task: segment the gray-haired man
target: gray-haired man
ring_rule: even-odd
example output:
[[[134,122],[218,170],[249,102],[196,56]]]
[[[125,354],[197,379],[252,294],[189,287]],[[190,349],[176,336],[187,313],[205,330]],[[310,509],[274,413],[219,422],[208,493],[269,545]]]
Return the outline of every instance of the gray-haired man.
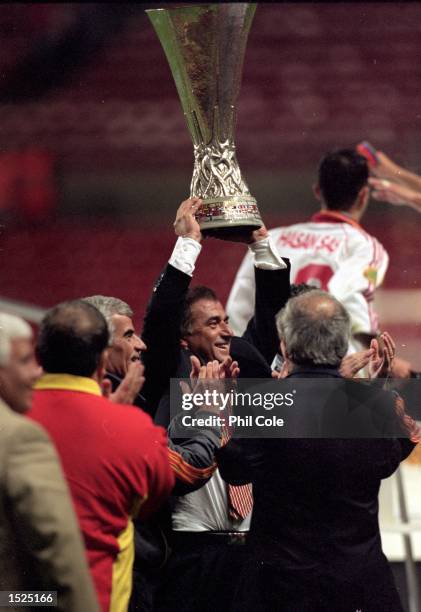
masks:
[[[291,299],[276,318],[282,352],[288,367],[287,381],[293,383],[297,399],[288,425],[294,436],[269,439],[243,439],[229,443],[217,453],[221,476],[233,485],[252,481],[255,501],[249,539],[253,560],[247,578],[248,584],[258,584],[258,588],[247,594],[245,579],[243,595],[246,603],[241,610],[289,612],[316,612],[329,609],[338,612],[361,609],[373,612],[398,612],[402,610],[389,565],[382,551],[378,520],[378,493],[381,480],[391,475],[411,451],[419,436],[415,423],[408,418],[395,423],[403,428],[400,437],[380,436],[383,425],[395,420],[399,401],[393,393],[340,377],[339,367],[347,349],[350,331],[350,317],[341,303],[328,293],[315,290]],[[361,414],[361,424],[371,436],[361,440],[348,434],[336,436],[325,434],[333,416],[352,417]]]
[[[0,556],[0,590],[5,591],[58,591],[58,611],[77,612],[81,610],[99,610],[88,569],[82,540],[74,513],[71,499],[56,452],[48,436],[40,426],[22,415],[29,410],[32,400],[32,387],[41,372],[34,355],[31,328],[26,322],[15,316],[0,312]],[[15,605],[19,606],[19,600],[15,599]]]
[[[98,309],[107,321],[110,334],[110,345],[107,353],[106,364],[106,378],[110,381],[112,391],[120,395],[116,400],[125,403],[132,403],[151,414],[145,394],[138,390],[144,384],[143,369],[141,362],[141,352],[146,350],[146,345],[135,331],[133,320],[133,311],[127,303],[117,298],[108,296],[94,295],[82,299]],[[126,392],[128,399],[122,397]]]

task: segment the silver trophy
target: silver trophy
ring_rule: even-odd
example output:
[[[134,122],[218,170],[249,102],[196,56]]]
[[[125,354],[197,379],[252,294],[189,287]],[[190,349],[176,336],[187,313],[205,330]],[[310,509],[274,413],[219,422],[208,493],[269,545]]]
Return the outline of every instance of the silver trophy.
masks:
[[[247,38],[257,4],[239,3],[223,3],[203,6],[189,6],[181,8],[155,9],[146,11],[162,44],[174,78],[194,147],[194,168],[189,195],[199,197],[203,200],[203,205],[196,215],[203,233],[221,236],[249,232],[262,226],[262,220],[255,200],[242,176],[236,157],[234,134],[237,96],[239,92],[243,62]]]

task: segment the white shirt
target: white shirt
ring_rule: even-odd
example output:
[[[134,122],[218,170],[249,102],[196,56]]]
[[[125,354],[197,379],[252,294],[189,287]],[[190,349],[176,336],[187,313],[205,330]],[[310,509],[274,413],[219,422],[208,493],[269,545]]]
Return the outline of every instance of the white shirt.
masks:
[[[207,484],[196,491],[177,498],[175,503],[175,507],[172,514],[172,528],[176,531],[248,531],[250,526],[251,512],[244,520],[234,520],[228,516],[228,510],[227,484],[222,479],[217,469],[214,474]]]
[[[179,237],[177,240],[170,258],[169,262],[172,266],[193,277],[196,262],[202,248],[201,244],[197,241],[189,237]],[[279,255],[272,240],[269,237],[258,241],[249,245],[249,252],[255,266],[262,269],[268,269],[272,270],[285,268],[286,264]]]
[[[196,262],[202,248],[201,244],[197,241],[189,237],[179,237],[176,242],[173,251],[169,260],[169,264],[188,275],[193,276]]]
[[[354,221],[343,213],[335,211],[322,211],[309,222],[270,230],[269,234],[279,254],[291,259],[291,282],[298,284],[303,282],[314,285],[323,290],[327,290],[343,303],[351,318],[352,334],[363,333],[375,334],[378,329],[377,316],[372,307],[374,291],[383,281],[389,260],[387,253],[381,244]],[[227,304],[227,311],[233,331],[239,335],[244,331],[251,316],[254,302],[255,284],[252,258],[247,253],[238,271]]]

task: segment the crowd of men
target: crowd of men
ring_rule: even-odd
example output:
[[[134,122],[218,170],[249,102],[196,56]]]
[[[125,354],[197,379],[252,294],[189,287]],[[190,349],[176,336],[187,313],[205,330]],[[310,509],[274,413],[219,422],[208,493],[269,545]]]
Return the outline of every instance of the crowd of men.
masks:
[[[380,153],[376,158],[377,175],[389,178],[370,178],[367,158],[351,149],[330,152],[321,162],[315,193],[322,207],[310,222],[268,231],[263,227],[241,238],[249,248],[232,290],[227,309],[235,324],[236,336],[223,306],[213,288],[190,285],[203,242],[196,216],[202,200],[190,197],[179,206],[174,226],[177,240],[172,253],[151,294],[141,335],[135,332],[132,307],[116,297],[95,295],[58,304],[44,316],[33,347],[31,327],[16,316],[0,313],[1,548],[0,590],[57,592],[57,609],[76,612],[173,611],[191,612],[253,610],[288,612],[350,611],[397,612],[403,609],[386,557],[382,551],[378,520],[378,493],[381,480],[391,475],[419,441],[419,431],[396,391],[384,389],[383,378],[391,375],[396,359],[393,338],[381,329],[372,309],[373,292],[385,275],[389,258],[381,245],[358,225],[369,200],[370,182],[377,197],[415,202],[392,183],[387,172],[391,161]],[[196,412],[206,424],[183,429],[171,408],[187,389],[170,390],[170,378],[190,379],[190,391],[214,384],[253,379],[294,382],[319,427],[333,403],[314,391],[313,380],[338,383],[350,411],[371,434],[363,438],[309,434],[302,423],[294,437],[238,438],[215,418],[220,406],[201,406]],[[355,379],[363,368],[375,384]]]

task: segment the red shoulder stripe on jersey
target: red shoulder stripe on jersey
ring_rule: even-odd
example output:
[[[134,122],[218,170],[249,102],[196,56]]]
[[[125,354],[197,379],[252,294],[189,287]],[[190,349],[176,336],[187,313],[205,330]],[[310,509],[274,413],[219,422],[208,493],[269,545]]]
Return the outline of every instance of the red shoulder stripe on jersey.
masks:
[[[168,450],[170,466],[177,476],[179,478],[185,482],[192,484],[208,478],[212,475],[216,468],[216,463],[214,463],[210,466],[206,468],[196,468],[187,463],[182,457],[181,455],[169,448]]]

